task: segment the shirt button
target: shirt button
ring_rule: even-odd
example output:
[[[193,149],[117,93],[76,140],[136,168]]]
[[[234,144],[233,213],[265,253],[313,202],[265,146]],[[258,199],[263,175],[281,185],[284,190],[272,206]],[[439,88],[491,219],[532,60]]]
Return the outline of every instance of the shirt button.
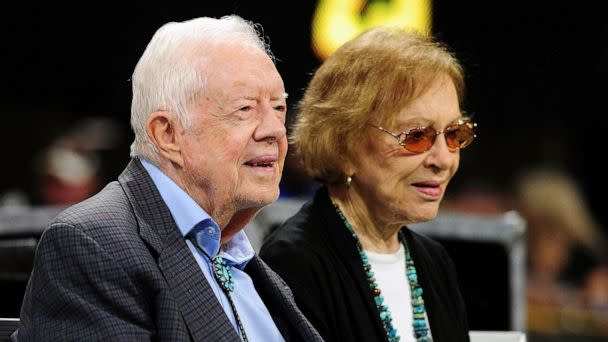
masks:
[[[207,234],[210,236],[214,236],[214,229],[212,228],[208,228],[207,230]]]

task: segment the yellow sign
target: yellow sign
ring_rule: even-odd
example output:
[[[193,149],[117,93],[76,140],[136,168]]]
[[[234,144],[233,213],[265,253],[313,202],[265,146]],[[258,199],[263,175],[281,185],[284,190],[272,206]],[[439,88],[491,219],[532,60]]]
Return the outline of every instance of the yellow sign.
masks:
[[[386,25],[412,28],[424,34],[429,34],[431,29],[431,19],[432,13],[431,0],[368,0],[319,0],[312,22],[312,39],[313,49],[319,58],[323,60],[344,43],[366,30],[373,27]]]

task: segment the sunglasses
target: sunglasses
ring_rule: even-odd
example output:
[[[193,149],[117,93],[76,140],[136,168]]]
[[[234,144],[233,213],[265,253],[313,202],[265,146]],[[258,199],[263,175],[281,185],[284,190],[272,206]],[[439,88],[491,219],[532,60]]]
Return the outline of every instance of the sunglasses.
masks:
[[[421,153],[428,151],[433,145],[438,135],[443,134],[445,138],[448,148],[453,152],[466,147],[473,141],[476,136],[475,131],[477,124],[468,120],[458,120],[457,122],[446,127],[445,129],[438,131],[431,127],[424,127],[414,128],[404,132],[396,133],[391,132],[379,126],[370,125],[396,138],[398,143],[410,152]]]

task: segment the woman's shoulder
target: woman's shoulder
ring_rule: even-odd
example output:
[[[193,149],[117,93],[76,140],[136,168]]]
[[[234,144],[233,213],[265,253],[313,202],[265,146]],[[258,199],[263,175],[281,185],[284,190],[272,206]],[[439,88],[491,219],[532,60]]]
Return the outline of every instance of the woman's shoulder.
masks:
[[[440,262],[444,264],[451,264],[452,261],[445,247],[439,242],[424,234],[416,232],[410,229],[406,228],[404,229],[409,245],[419,257],[426,259],[434,263]]]
[[[260,258],[265,262],[286,281],[293,290],[304,290],[305,293],[309,293],[311,284],[318,280],[320,274],[326,274],[328,256],[332,253],[324,245],[319,233],[320,227],[316,226],[315,219],[311,218],[305,205],[301,210],[282,224],[266,238],[259,251]]]
[[[320,246],[319,242],[327,239],[326,235],[327,231],[328,220],[323,195],[320,189],[313,200],[306,203],[292,216],[286,220],[275,229],[269,233],[264,242],[262,248],[263,251],[271,247],[275,248],[278,246],[288,246],[297,250],[307,250],[311,248],[316,248]]]
[[[425,249],[429,249],[435,251],[439,251],[444,250],[444,247],[437,241],[426,235],[422,233],[417,232],[408,228],[405,228],[404,231],[407,237],[409,235],[409,240],[415,245],[419,245],[425,248]]]
[[[281,224],[267,236],[262,246],[260,254],[271,248],[287,247],[295,250],[306,249],[312,245],[316,245],[316,242],[321,238],[319,235],[319,223],[321,222],[310,210],[311,203],[307,203],[294,215]]]

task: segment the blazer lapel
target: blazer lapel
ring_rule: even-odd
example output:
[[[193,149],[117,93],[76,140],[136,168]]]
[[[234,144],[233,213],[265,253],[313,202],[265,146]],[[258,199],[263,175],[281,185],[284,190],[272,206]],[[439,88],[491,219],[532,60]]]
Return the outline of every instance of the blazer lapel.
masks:
[[[292,293],[287,284],[256,255],[247,265],[245,271],[251,278],[258,293],[268,309],[277,327],[286,341],[302,340],[307,341],[322,341],[321,337],[315,329],[308,321],[298,308]]]
[[[181,314],[194,341],[208,340],[219,341],[237,341],[239,338],[196,261],[185,242],[168,209],[151,179],[138,159],[133,159],[119,178],[120,182],[128,197],[137,218],[141,237],[146,242],[157,259],[159,268],[172,290],[180,309]]]

